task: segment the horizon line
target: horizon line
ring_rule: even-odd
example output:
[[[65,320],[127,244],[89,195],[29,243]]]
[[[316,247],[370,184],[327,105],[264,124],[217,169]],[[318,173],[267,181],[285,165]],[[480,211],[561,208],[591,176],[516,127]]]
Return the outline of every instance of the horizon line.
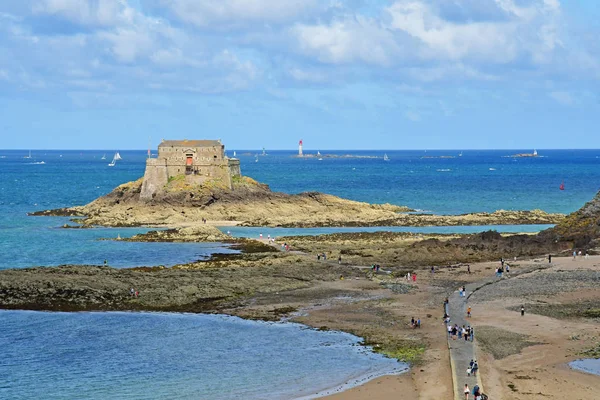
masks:
[[[303,149],[304,152],[316,152],[321,150],[326,151],[412,151],[454,151],[458,152],[473,151],[505,151],[526,150],[551,151],[562,150],[569,151],[592,150],[600,150],[600,148],[534,148],[473,148],[469,149],[453,148],[430,148],[382,149],[344,149],[322,148],[317,148],[313,149]],[[104,149],[100,148],[96,149],[92,148],[82,149],[39,148],[38,148],[8,148],[4,149],[0,149],[0,151],[143,151],[147,153],[148,149],[127,148],[123,149]],[[269,151],[277,151],[286,152],[288,151],[297,152],[298,148],[286,149],[270,149],[262,148],[258,149],[230,148],[226,148],[225,151],[256,151],[260,153],[264,150]],[[157,148],[153,148],[150,150],[157,150]]]

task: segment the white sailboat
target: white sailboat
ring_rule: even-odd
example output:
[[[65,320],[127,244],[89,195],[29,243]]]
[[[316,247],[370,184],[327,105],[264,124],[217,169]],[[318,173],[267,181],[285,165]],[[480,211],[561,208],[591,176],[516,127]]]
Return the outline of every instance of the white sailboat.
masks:
[[[267,154],[265,149],[263,146],[262,152],[262,156],[266,156]]]
[[[233,152],[233,157],[236,157],[236,151]]]
[[[255,157],[255,162],[258,162],[259,161],[258,154],[256,154]]]
[[[106,154],[105,154],[100,158],[103,160],[107,159],[106,158]]]
[[[387,154],[384,154],[383,160],[386,161],[390,161],[389,156],[388,158]]]
[[[533,154],[533,156],[538,156],[538,154],[537,150],[534,149]]]
[[[117,161],[122,159],[119,153],[120,152],[116,152],[111,162],[107,165],[111,167],[115,166],[116,162]]]
[[[32,158],[31,154],[31,150],[29,150],[29,152],[28,156],[23,157],[26,159],[31,159]]]
[[[463,156],[463,152],[462,151],[459,153],[459,157],[462,157]]]

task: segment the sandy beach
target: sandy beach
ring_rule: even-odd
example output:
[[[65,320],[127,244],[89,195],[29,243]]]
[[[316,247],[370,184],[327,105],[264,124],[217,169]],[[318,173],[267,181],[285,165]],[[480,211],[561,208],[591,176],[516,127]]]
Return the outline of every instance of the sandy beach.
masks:
[[[579,318],[560,319],[529,313],[527,304],[534,302],[559,306],[590,301],[600,302],[600,287],[583,291],[576,285],[565,287],[549,278],[547,285],[531,290],[532,276],[540,277],[573,272],[596,274],[600,271],[600,256],[590,256],[588,260],[581,256],[575,261],[570,257],[556,257],[550,267],[544,259],[512,263],[514,273],[522,266],[531,265],[548,268],[513,278],[505,278],[497,281],[515,288],[514,293],[503,291],[500,299],[493,284],[475,293],[469,300],[473,311],[472,324],[485,340],[476,339],[477,351],[485,393],[492,399],[564,399],[567,392],[570,399],[586,399],[597,398],[600,391],[600,377],[572,369],[568,366],[569,362],[583,357],[582,352],[600,345],[600,325],[594,320]],[[439,322],[425,328],[429,338],[437,338],[435,344],[428,349],[422,365],[413,368],[405,375],[379,378],[359,387],[328,397],[334,399],[424,399],[453,398],[450,387],[452,383],[444,326]],[[472,274],[463,276],[464,282],[475,282],[488,277],[499,263],[482,263],[471,265]],[[417,312],[428,311],[417,306],[424,299],[420,296],[410,303],[399,300],[399,306]],[[418,285],[421,296],[431,289],[432,280],[427,279]],[[520,312],[509,308],[518,307],[525,304],[526,308],[525,316],[521,317]],[[511,334],[522,335],[515,340]],[[530,292],[521,295],[524,288]]]

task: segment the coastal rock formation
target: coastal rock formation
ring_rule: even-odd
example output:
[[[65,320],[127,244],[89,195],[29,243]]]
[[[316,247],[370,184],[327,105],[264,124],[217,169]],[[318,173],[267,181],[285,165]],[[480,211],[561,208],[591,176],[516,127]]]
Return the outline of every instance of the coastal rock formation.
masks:
[[[261,184],[248,177],[234,177],[232,190],[216,182],[209,182],[202,185],[191,185],[186,180],[171,179],[164,189],[148,200],[141,200],[142,179],[121,185],[108,194],[84,206],[40,212],[31,215],[60,215],[87,216],[81,222],[86,225],[121,226],[151,225],[177,227],[184,226],[208,220],[215,224],[231,223],[249,226],[312,227],[359,226],[436,226],[528,224],[555,224],[562,220],[563,214],[549,214],[539,210],[527,211],[497,211],[493,213],[478,213],[459,215],[408,214],[410,208],[386,204],[372,204],[344,199],[335,196],[313,192],[309,192],[293,195],[271,191],[267,185]]]
[[[82,222],[87,225],[122,226],[156,225],[167,226],[180,226],[199,222],[203,219],[222,222],[227,221],[254,226],[329,226],[382,224],[377,221],[386,221],[394,219],[401,212],[411,211],[409,208],[387,204],[377,205],[343,199],[329,195],[311,192],[294,195],[272,192],[267,185],[260,184],[248,177],[241,177],[233,180],[233,191],[216,183],[200,185],[190,185],[183,181],[171,180],[163,191],[149,201],[140,201],[142,179],[121,185],[107,195],[96,200],[85,206],[33,214],[37,215],[64,215],[62,212],[88,216]]]
[[[600,247],[600,192],[598,192],[594,198],[577,211],[568,215],[558,224],[553,228],[540,233],[541,237],[549,241],[562,242],[566,242],[571,243],[573,247],[578,248],[588,248],[587,249]]]
[[[215,227],[208,225],[196,225],[192,227],[186,227],[178,229],[173,229],[153,231],[143,234],[138,234],[131,237],[132,238],[121,239],[122,241],[139,242],[226,242],[231,240],[231,237],[225,234]]]

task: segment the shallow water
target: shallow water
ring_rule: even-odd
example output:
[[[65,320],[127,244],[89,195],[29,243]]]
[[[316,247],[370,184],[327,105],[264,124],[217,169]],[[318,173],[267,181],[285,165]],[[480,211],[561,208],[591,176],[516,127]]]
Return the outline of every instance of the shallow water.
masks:
[[[222,232],[229,232],[234,237],[255,238],[259,238],[261,233],[266,238],[268,234],[272,237],[291,236],[303,236],[339,233],[364,232],[407,232],[425,234],[443,234],[464,233],[462,234],[476,233],[493,230],[503,233],[535,233],[552,227],[555,225],[488,225],[484,226],[436,226],[414,227],[337,227],[315,228],[276,228],[254,227],[218,227]]]
[[[571,368],[585,372],[591,374],[600,375],[600,359],[580,359],[582,360],[577,360],[570,363]]]
[[[113,228],[67,229],[60,227],[66,223],[73,225],[67,218],[45,217],[29,217],[17,226],[6,226],[0,229],[0,255],[0,269],[40,266],[54,266],[68,264],[83,264],[102,265],[105,259],[110,266],[119,268],[139,266],[151,266],[160,265],[169,266],[204,259],[215,253],[232,253],[239,252],[219,243],[160,243],[130,242],[104,239],[126,238],[150,230],[141,228]]]
[[[0,346],[3,355],[0,359],[0,399],[215,399],[287,399],[313,395],[318,392],[364,378],[405,371],[406,365],[373,353],[359,345],[360,338],[340,332],[322,332],[296,324],[254,322],[232,317],[213,315],[148,313],[49,313],[18,311],[0,311]]]

